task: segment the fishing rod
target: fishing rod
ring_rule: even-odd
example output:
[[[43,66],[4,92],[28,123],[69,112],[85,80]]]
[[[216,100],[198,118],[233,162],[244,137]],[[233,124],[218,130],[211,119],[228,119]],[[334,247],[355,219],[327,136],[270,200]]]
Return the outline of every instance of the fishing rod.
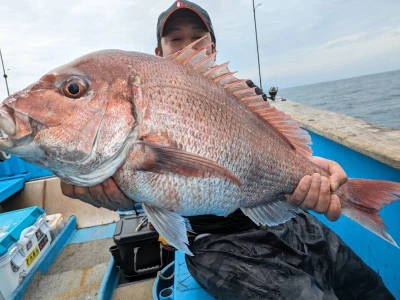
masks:
[[[2,65],[3,71],[3,76],[5,80],[8,96],[10,96],[8,84],[7,79],[7,73],[6,75],[3,59],[2,54],[0,48],[0,57]],[[8,159],[12,156],[11,155],[1,150],[0,151],[0,161],[3,161]],[[2,131],[0,131],[0,137],[2,137],[4,136]]]
[[[3,71],[3,76],[5,80],[7,90],[8,96],[10,96],[9,89],[8,85],[7,78],[8,77],[5,71],[5,68],[3,59],[1,51],[1,48],[0,51],[0,55]]]
[[[259,80],[260,88],[262,91],[262,81],[261,77],[260,60],[259,55],[258,38],[257,32],[256,15],[256,11],[257,7],[258,7],[263,4],[261,3],[260,3],[255,6],[254,1],[254,0],[252,1],[253,7],[253,14],[254,18],[255,32],[256,42],[257,56],[258,62]]]

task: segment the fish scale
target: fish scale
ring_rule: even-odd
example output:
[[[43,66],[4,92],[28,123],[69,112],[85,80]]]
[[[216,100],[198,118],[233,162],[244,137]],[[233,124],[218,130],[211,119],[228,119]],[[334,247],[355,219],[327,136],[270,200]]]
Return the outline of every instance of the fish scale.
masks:
[[[123,193],[131,199],[141,203],[150,221],[169,244],[190,255],[186,230],[190,229],[185,216],[208,214],[226,215],[240,208],[256,225],[275,226],[292,218],[302,210],[284,197],[292,193],[303,176],[317,172],[327,177],[329,173],[311,162],[310,136],[293,119],[272,107],[243,80],[237,79],[226,64],[214,65],[215,53],[208,56],[205,49],[195,49],[202,39],[166,59],[142,53],[116,50],[105,50],[92,53],[51,71],[30,87],[7,98],[0,107],[0,128],[9,135],[0,139],[0,149],[51,170],[63,180],[76,185],[89,186],[97,184],[112,176]],[[378,212],[383,206],[399,199],[400,183],[384,181],[351,179],[337,191],[344,214],[391,243],[397,245],[387,232]],[[70,84],[77,93],[68,95]]]
[[[255,149],[267,149],[266,145],[257,142],[258,137],[255,131],[259,131],[256,125],[254,132],[248,136],[251,140],[246,142],[239,137],[248,134],[249,129],[244,126],[240,126],[244,117],[241,103],[232,107],[226,98],[226,92],[215,85],[215,89],[202,89],[202,84],[194,85],[188,82],[188,89],[181,89],[177,91],[172,87],[162,87],[165,103],[153,102],[153,106],[149,105],[148,111],[149,117],[144,122],[151,123],[153,127],[170,129],[173,140],[185,146],[184,150],[204,156],[225,166],[238,176],[246,188],[242,191],[238,191],[236,197],[243,197],[247,194],[257,195],[257,199],[249,198],[256,203],[267,196],[258,191],[272,191],[265,189],[265,182],[252,177],[251,174],[261,174],[258,170],[251,172],[251,166],[262,166],[263,161],[272,161],[261,159],[252,164],[245,160],[249,157],[264,157],[257,155],[236,155],[243,160],[232,160],[237,164],[234,165],[222,157],[230,157],[247,149],[249,145],[256,145]],[[188,118],[181,122],[181,118],[170,118],[176,111],[175,107],[170,105],[177,102],[181,103],[180,109],[187,113]],[[203,135],[198,139],[195,134],[184,136],[178,133],[184,132],[190,128],[199,128],[198,132]],[[202,152],[201,149],[206,149],[208,145],[219,145],[220,152]],[[205,134],[200,130],[207,127],[209,130],[211,123],[218,136]],[[300,171],[297,179],[292,181],[292,186],[287,190],[292,192],[301,175]],[[220,202],[226,202],[229,197],[221,197],[222,193],[219,193]],[[240,207],[232,206],[225,213],[225,215]],[[171,84],[180,84],[179,80],[172,79]],[[220,98],[225,108],[221,110],[221,104],[217,103]],[[181,128],[170,122],[179,121]],[[189,96],[181,96],[183,92],[190,92]],[[183,211],[184,214],[189,215],[193,213],[192,211]],[[149,90],[148,100],[154,98]],[[271,169],[270,165],[266,165],[263,171]],[[254,120],[254,115],[248,113],[247,119],[251,116]],[[275,180],[266,178],[268,183]],[[201,99],[213,99],[213,101],[205,101]],[[153,92],[157,95],[162,94],[158,91]],[[223,117],[228,114],[232,119]],[[237,175],[242,173],[247,175],[239,176]],[[152,85],[151,90],[157,89]],[[198,96],[192,98],[191,94]],[[249,190],[250,186],[254,191]],[[240,199],[241,203],[246,202]],[[181,102],[179,96],[183,98]],[[214,122],[217,118],[218,123]],[[192,123],[184,122],[187,120]]]

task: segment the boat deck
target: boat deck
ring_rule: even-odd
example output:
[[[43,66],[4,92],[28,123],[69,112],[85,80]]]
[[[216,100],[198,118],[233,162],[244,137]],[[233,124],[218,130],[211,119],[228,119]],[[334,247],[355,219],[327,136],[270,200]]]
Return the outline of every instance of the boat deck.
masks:
[[[96,299],[100,287],[110,259],[110,255],[108,249],[113,243],[112,238],[68,244],[50,266],[46,273],[37,272],[31,283],[25,293],[22,299]]]

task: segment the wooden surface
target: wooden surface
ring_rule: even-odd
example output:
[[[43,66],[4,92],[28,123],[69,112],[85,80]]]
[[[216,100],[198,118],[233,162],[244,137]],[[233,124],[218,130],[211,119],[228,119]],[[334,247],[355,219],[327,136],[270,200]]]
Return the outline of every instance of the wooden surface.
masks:
[[[39,206],[45,209],[47,215],[59,213],[63,215],[64,220],[68,220],[72,215],[76,216],[78,228],[90,227],[91,226],[103,224],[108,224],[119,220],[119,214],[116,212],[102,208],[97,208],[91,205],[76,199],[69,198],[63,195],[61,191],[59,178],[54,177],[44,179],[31,181],[25,183],[23,190],[17,193],[2,203],[2,211],[8,211],[33,206]]]
[[[24,295],[22,300],[37,299],[49,299],[66,300],[73,299],[78,300],[97,299],[98,292],[108,265],[110,257],[109,247],[114,244],[113,240],[110,238],[82,243],[68,245],[55,260],[46,273],[37,272]]]
[[[112,300],[151,300],[153,299],[152,294],[152,290],[154,282],[154,279],[149,279],[137,283],[120,286],[114,291],[112,298]]]
[[[305,128],[331,140],[395,168],[400,170],[400,130],[376,126],[363,121],[359,119],[333,112],[318,109],[299,103],[286,100],[284,101],[278,99],[274,102],[272,101],[268,102],[273,106],[289,115],[301,124]]]

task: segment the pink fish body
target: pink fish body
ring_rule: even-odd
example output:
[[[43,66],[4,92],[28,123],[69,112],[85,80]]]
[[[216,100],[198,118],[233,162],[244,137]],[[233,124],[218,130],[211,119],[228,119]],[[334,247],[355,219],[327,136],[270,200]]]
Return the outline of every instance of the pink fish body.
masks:
[[[189,225],[182,216],[208,214],[227,215],[239,208],[257,224],[272,226],[285,222],[301,210],[285,198],[285,194],[291,193],[304,175],[316,172],[327,175],[326,171],[311,163],[310,137],[296,122],[264,101],[245,82],[234,77],[225,64],[214,66],[214,56],[206,54],[205,49],[194,50],[195,42],[169,60],[142,53],[108,50],[91,53],[48,73],[36,83],[6,99],[0,108],[0,127],[8,136],[0,139],[0,149],[52,171],[64,181],[78,185],[88,186],[98,184],[112,175],[122,191],[132,200],[141,202],[150,220],[161,235],[172,245],[188,254],[186,231]],[[338,192],[343,208],[343,213],[396,246],[395,242],[384,230],[384,225],[378,214],[383,205],[399,199],[393,194],[400,194],[400,183],[384,181],[350,179]]]

